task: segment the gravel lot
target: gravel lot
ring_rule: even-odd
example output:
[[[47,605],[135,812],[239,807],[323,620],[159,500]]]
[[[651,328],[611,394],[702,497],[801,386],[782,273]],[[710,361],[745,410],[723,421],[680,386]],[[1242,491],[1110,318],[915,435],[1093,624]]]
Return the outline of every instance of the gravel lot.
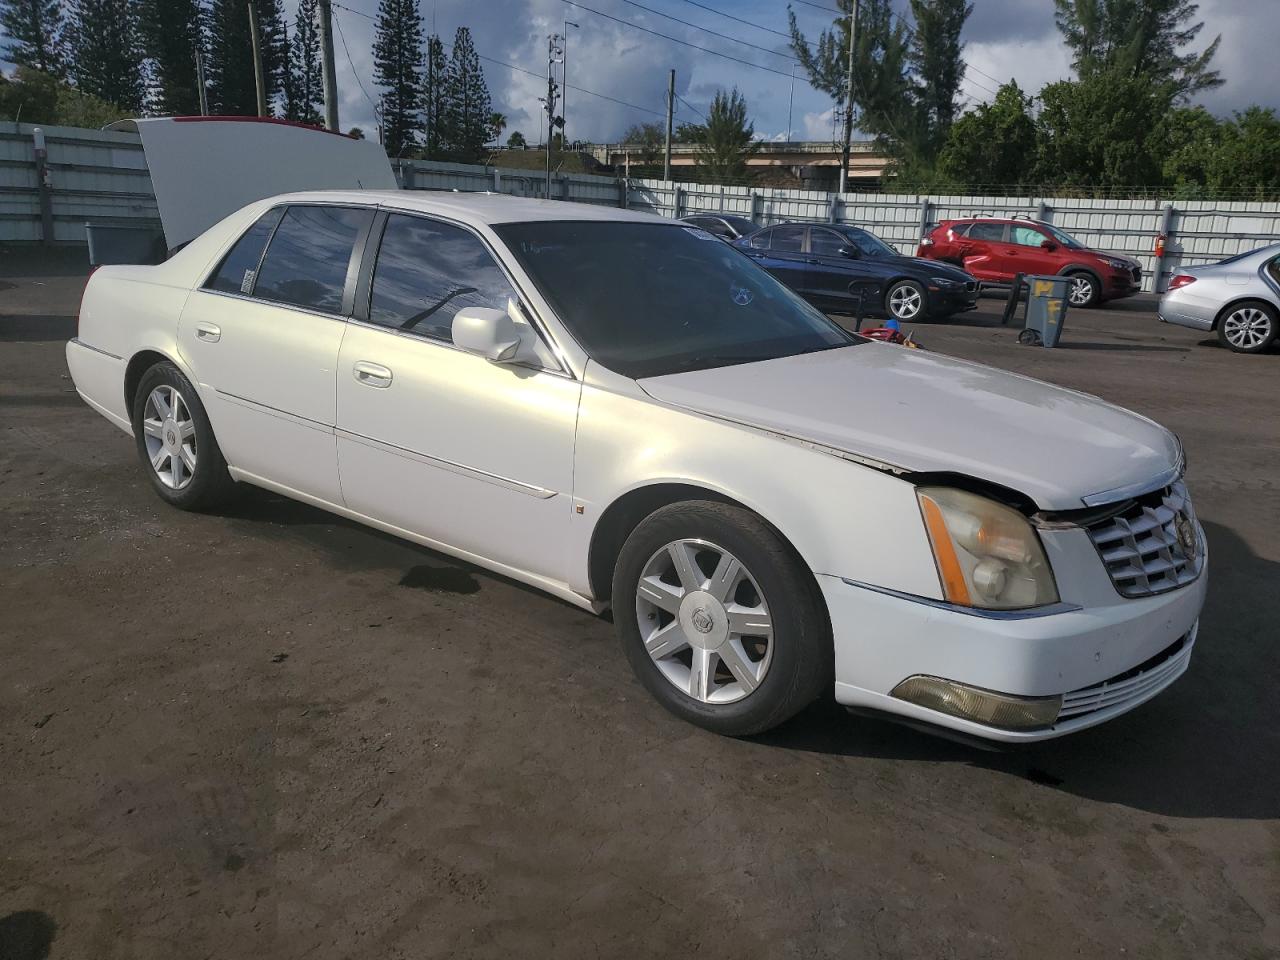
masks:
[[[497,956],[1179,958],[1280,956],[1280,405],[1280,355],[1233,356],[1197,333],[1156,323],[1149,300],[1070,314],[1061,350],[1019,347],[990,299],[977,314],[913,328],[926,346],[1094,393],[1153,417],[1181,433],[1190,458],[1189,481],[1210,540],[1212,586],[1191,671],[1170,690],[1126,719],[1024,752],[989,754],[819,704],[773,734],[745,742],[718,738],[669,718],[632,679],[608,623],[508,581],[272,495],[251,491],[221,515],[188,515],[164,507],[146,486],[128,440],[76,398],[63,358],[84,278],[77,258],[0,254],[0,958],[493,957]]]

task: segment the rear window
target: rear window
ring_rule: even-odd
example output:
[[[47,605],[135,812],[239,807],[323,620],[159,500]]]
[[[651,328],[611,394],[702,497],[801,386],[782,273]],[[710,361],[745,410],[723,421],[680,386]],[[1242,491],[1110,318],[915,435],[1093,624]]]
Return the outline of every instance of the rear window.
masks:
[[[206,284],[206,289],[230,293],[249,293],[252,289],[258,266],[262,256],[263,249],[284,212],[285,207],[275,207],[263,214],[240,238],[231,249],[214,275]]]
[[[270,242],[253,291],[256,297],[276,302],[332,313],[341,313],[348,269],[357,237],[373,215],[372,210],[324,206],[290,206]]]

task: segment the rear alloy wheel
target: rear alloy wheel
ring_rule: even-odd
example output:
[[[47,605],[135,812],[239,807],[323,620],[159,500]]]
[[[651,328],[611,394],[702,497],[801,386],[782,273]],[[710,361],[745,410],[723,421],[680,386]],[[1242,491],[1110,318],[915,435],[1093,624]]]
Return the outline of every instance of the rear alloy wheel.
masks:
[[[740,507],[717,502],[691,501],[665,506],[640,523],[625,542],[615,567],[612,592],[615,627],[633,671],[649,692],[672,713],[702,727],[731,736],[750,735],[777,726],[831,687],[833,647],[822,596],[810,571],[780,535],[756,515]]]
[[[1100,292],[1098,283],[1091,275],[1080,273],[1069,276],[1068,295],[1068,301],[1072,306],[1084,308],[1094,306],[1098,300]]]
[[[1220,342],[1233,351],[1243,353],[1262,353],[1276,340],[1278,330],[1277,315],[1274,309],[1258,300],[1235,305],[1219,322],[1218,333]]]
[[[890,316],[901,321],[915,320],[923,314],[926,303],[926,296],[923,287],[914,281],[906,280],[895,283],[886,294],[886,309]]]

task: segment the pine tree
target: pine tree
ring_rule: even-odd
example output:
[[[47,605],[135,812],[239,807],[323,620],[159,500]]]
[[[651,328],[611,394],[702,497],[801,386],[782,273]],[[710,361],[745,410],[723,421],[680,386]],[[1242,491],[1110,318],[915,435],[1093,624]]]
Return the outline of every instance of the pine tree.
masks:
[[[200,105],[195,64],[196,51],[202,42],[201,29],[201,10],[198,0],[138,0],[139,27],[144,52],[151,66],[152,89],[148,100],[153,112],[169,115],[198,115]]]
[[[227,115],[252,116],[257,114],[256,86],[248,5],[244,0],[212,0],[209,15],[209,52],[208,77],[211,89],[210,98],[211,113]],[[283,91],[288,65],[287,42],[280,0],[255,0],[263,62],[263,72],[269,113]]]
[[[141,113],[144,97],[143,56],[135,3],[131,0],[73,0],[69,27],[70,69],[73,80],[81,91],[117,105],[131,113]]]
[[[956,115],[956,102],[965,70],[962,54],[961,32],[966,21],[973,11],[973,4],[962,0],[909,0],[915,23],[909,55],[912,68],[920,85],[918,95],[931,153],[935,152],[945,140]]]
[[[17,66],[27,66],[60,79],[65,79],[66,73],[64,25],[61,0],[0,0],[0,27],[6,36],[6,41],[0,49],[0,55]]]
[[[424,61],[421,17],[415,0],[380,0],[373,49],[375,82],[385,91],[382,97],[383,138],[388,154],[394,157],[402,156],[406,149],[414,146],[423,91],[422,69]]]
[[[455,158],[464,162],[479,159],[483,153],[484,144],[493,138],[490,125],[492,113],[491,101],[478,56],[474,48],[469,29],[461,26],[456,33],[446,81],[447,96],[446,113],[451,142],[451,152]]]
[[[263,68],[269,112],[274,112],[274,106],[283,95],[288,71],[288,53],[289,45],[281,0],[255,0],[259,25],[260,41],[262,48]],[[241,4],[246,11],[247,18],[247,4]]]
[[[299,0],[293,37],[289,41],[289,62],[285,92],[285,116],[289,119],[317,125],[322,124],[323,94],[317,21],[317,0]]]
[[[433,35],[427,39],[424,72],[423,126],[424,132],[424,152],[427,159],[438,160],[448,155],[452,141],[447,107],[448,101],[448,64],[442,42],[438,36]]]
[[[746,161],[753,151],[754,138],[754,125],[748,122],[746,101],[735,87],[729,94],[718,90],[708,112],[706,124],[698,134],[695,158],[700,179],[713,183],[726,183],[741,182],[747,175]]]

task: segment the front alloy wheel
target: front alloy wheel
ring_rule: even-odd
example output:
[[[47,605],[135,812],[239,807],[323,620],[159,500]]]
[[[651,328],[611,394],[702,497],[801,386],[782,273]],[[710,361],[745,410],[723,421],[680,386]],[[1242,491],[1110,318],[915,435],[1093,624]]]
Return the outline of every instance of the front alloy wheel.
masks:
[[[1264,351],[1277,337],[1277,325],[1275,316],[1264,309],[1261,304],[1243,304],[1236,307],[1222,319],[1219,328],[1220,340],[1233,351],[1245,353],[1258,353]]]
[[[1087,307],[1092,305],[1097,298],[1097,285],[1091,276],[1078,274],[1070,277],[1068,292],[1068,299],[1071,305],[1078,307]]]
[[[772,649],[772,625],[764,595],[746,567],[732,553],[708,541],[687,539],[670,542],[654,553],[644,567],[636,593],[636,614],[647,653],[670,684],[701,703],[732,703],[749,695],[761,684],[769,668]]]
[[[908,321],[916,319],[924,310],[925,302],[925,294],[923,289],[913,281],[901,281],[890,288],[886,298],[888,312],[895,319]]]

